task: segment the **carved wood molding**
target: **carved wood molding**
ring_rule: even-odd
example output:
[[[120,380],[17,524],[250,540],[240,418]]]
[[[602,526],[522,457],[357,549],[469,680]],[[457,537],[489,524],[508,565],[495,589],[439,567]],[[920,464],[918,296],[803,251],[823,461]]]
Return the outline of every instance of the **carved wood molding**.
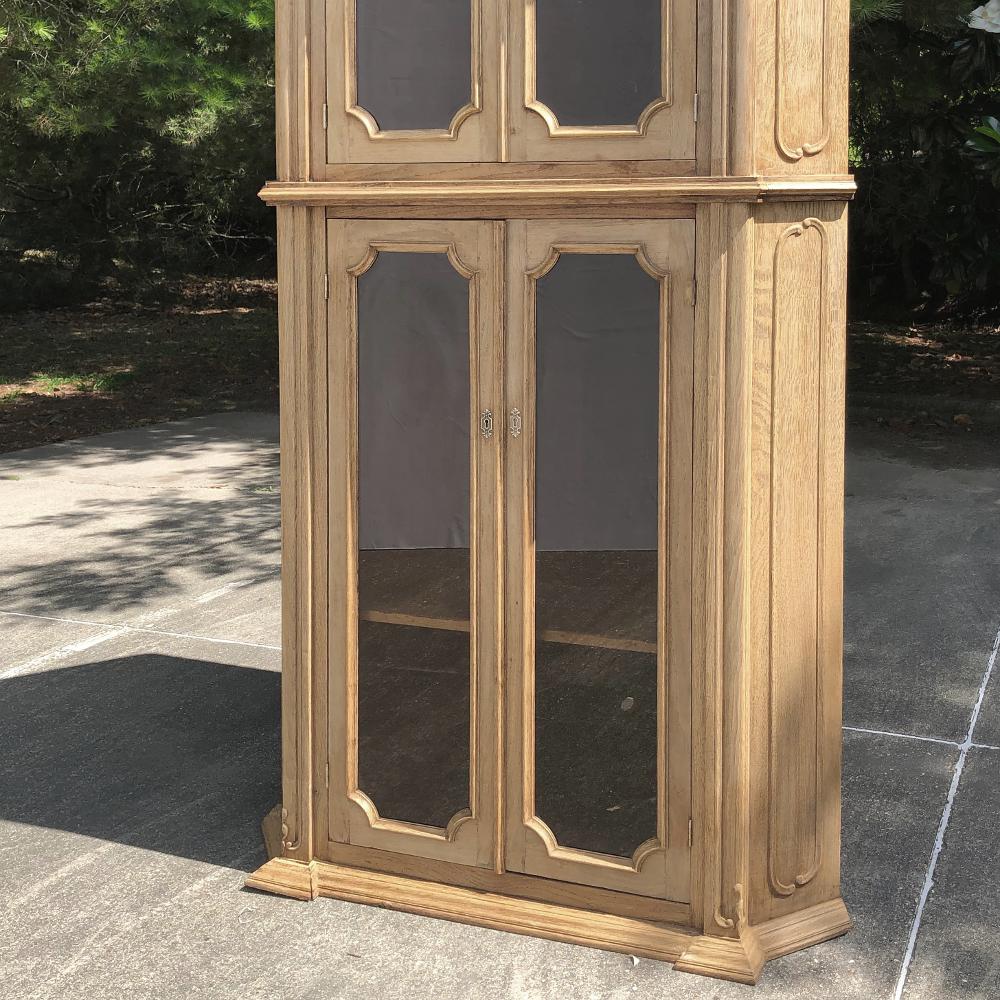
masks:
[[[820,91],[821,113],[817,129],[818,135],[814,141],[803,141],[797,145],[786,140],[784,114],[783,75],[789,56],[784,44],[783,17],[785,0],[775,0],[775,102],[774,106],[775,142],[782,155],[791,162],[797,162],[808,156],[813,156],[821,152],[829,143],[831,134],[829,60],[832,41],[829,5],[829,0],[822,0],[822,11],[819,22],[822,26],[820,70]]]
[[[269,182],[259,195],[269,205],[294,204],[329,207],[343,214],[388,209],[408,218],[414,212],[458,211],[473,212],[477,216],[516,217],[520,213],[548,211],[558,206],[602,209],[609,212],[667,209],[671,204],[718,202],[759,203],[768,200],[850,200],[857,189],[852,177],[829,177],[764,180],[760,178],[664,177],[621,178],[524,178],[364,181]]]
[[[371,797],[356,786],[349,793],[349,798],[358,819],[372,830],[406,834],[414,837],[440,841],[444,843],[454,843],[458,838],[459,832],[474,819],[471,809],[467,807],[456,812],[449,820],[445,827],[440,828],[416,822],[399,820],[383,817]]]
[[[466,280],[472,280],[477,272],[476,267],[464,261],[455,243],[379,241],[372,241],[367,244],[365,255],[354,264],[348,266],[347,273],[356,279],[364,275],[374,264],[381,252],[430,253],[443,254],[458,274]]]
[[[820,688],[822,664],[822,537],[817,538],[816,602],[815,609],[816,632],[813,668],[816,686],[813,701],[814,776],[813,781],[813,822],[811,858],[800,870],[785,879],[779,872],[779,846],[777,841],[778,803],[781,792],[779,750],[775,729],[775,719],[780,710],[776,699],[782,692],[774,668],[775,603],[774,570],[776,436],[772,427],[771,445],[770,524],[770,552],[771,576],[768,672],[768,801],[767,875],[770,887],[777,896],[789,897],[816,878],[822,864],[822,846],[819,785],[823,771],[823,749]],[[823,411],[822,377],[823,359],[822,346],[828,337],[827,282],[829,241],[825,224],[817,218],[808,218],[787,227],[778,237],[773,254],[771,336],[771,398],[772,420],[776,405],[778,346],[783,294],[800,283],[791,278],[783,283],[781,276],[782,261],[788,246],[813,231],[819,235],[819,287],[812,290],[819,303],[819,327],[815,332],[818,363],[815,428],[822,427]],[[817,447],[818,463],[816,485],[817,525],[821,524],[823,495],[823,448]],[[801,787],[794,792],[801,796]]]
[[[526,833],[534,838],[550,859],[574,862],[611,871],[637,875],[658,856],[662,858],[665,854],[666,850],[659,837],[650,838],[639,845],[629,858],[598,854],[592,851],[567,847],[559,844],[556,835],[544,821],[536,815],[528,818],[525,822]]]

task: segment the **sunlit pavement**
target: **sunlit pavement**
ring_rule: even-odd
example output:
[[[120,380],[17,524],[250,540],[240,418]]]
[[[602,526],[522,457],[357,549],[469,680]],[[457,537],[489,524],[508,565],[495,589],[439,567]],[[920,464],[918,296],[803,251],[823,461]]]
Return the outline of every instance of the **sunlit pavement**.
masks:
[[[746,988],[682,975],[658,963],[329,900],[306,905],[242,890],[243,875],[263,861],[258,821],[278,799],[279,558],[277,420],[269,414],[229,414],[124,432],[0,457],[0,961],[4,998],[370,998],[708,998],[752,995]],[[1000,623],[1000,449],[977,443],[921,442],[873,430],[852,436],[848,467],[844,799],[844,895],[857,926],[849,936],[772,963],[752,996],[803,998],[1000,998],[1000,676],[990,676]]]

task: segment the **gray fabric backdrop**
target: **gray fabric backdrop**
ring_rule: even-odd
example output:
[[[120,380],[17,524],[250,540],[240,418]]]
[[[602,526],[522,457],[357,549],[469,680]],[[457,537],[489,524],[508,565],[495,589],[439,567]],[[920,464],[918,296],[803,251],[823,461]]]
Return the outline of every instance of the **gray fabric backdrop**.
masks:
[[[640,268],[633,255],[565,255],[538,285],[538,385],[537,544],[543,550],[655,549],[656,545],[659,285]],[[359,331],[360,543],[362,548],[420,548],[467,547],[469,534],[469,441],[468,284],[441,254],[383,253],[359,282]],[[505,433],[503,414],[497,414],[497,433]]]

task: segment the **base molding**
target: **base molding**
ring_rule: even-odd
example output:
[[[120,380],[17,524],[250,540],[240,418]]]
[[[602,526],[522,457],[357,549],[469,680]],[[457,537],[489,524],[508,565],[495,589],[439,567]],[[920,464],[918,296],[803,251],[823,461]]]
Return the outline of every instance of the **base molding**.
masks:
[[[690,946],[679,958],[674,966],[676,970],[746,984],[755,984],[759,979],[767,957],[762,947],[757,932],[753,929],[743,929],[739,935],[731,938],[700,935],[694,938]]]
[[[322,896],[402,911],[670,962],[676,961],[694,937],[691,929],[635,918],[593,912],[581,909],[354,868],[318,861],[310,863],[275,857],[245,879],[247,887],[307,901]]]
[[[677,970],[748,984],[756,983],[766,961],[845,933],[852,926],[846,908],[840,898],[743,930],[738,937],[725,938],[698,934],[689,928],[632,917],[619,916],[366,870],[320,861],[305,862],[276,856],[246,878],[246,887],[302,900],[313,900],[320,896],[381,907],[674,963]]]
[[[839,897],[785,916],[772,919],[755,927],[768,961],[840,936],[851,930],[853,922],[842,899]]]
[[[254,872],[246,877],[245,887],[305,901],[311,901],[319,897],[319,890],[316,861],[308,863],[275,856]]]

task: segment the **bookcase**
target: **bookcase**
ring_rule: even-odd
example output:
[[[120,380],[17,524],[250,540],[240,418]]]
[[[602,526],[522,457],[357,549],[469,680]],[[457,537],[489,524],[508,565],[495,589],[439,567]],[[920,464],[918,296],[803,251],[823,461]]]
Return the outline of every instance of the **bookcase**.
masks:
[[[847,0],[277,0],[277,174],[261,195],[278,213],[283,555],[282,801],[264,822],[270,858],[246,884],[303,900],[329,896],[666,960],[687,971],[755,983],[766,960],[844,933],[851,925],[839,889],[846,208],[855,188],[847,170]]]

